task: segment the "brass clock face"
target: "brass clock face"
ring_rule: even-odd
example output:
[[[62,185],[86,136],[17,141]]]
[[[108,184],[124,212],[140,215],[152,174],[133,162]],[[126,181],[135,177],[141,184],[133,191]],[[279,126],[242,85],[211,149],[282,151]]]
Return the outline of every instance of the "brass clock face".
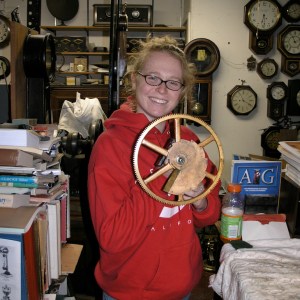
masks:
[[[188,61],[194,64],[196,68],[196,76],[206,76],[210,75],[218,68],[220,61],[220,53],[218,47],[211,41],[207,39],[202,38],[198,38],[189,42],[186,46],[184,50]]]
[[[9,20],[5,17],[6,16],[0,15],[0,47],[7,45],[9,41],[10,37],[10,24]]]
[[[281,7],[277,1],[271,0],[261,0],[259,1],[255,0],[251,0],[245,7],[244,21],[245,23],[251,31],[256,32],[257,30],[262,31],[266,33],[271,33],[275,31],[281,24],[282,19],[281,18]]]
[[[233,88],[227,95],[227,106],[234,114],[239,115],[247,115],[253,111],[256,107],[257,103],[257,95],[254,91],[250,86],[238,85]]]
[[[269,132],[266,136],[266,138],[265,136],[267,146],[272,150],[276,150],[278,146],[279,140],[279,134],[280,132],[276,130]]]
[[[290,0],[283,8],[283,16],[288,22],[292,22],[291,23],[300,21],[300,4],[299,0]]]
[[[257,65],[257,71],[261,78],[262,77],[264,79],[269,79],[273,77],[277,74],[278,69],[278,65],[274,59],[271,59],[267,58],[263,60]]]
[[[280,157],[280,153],[277,149],[280,139],[280,127],[276,126],[271,126],[263,132],[261,136],[261,145],[263,149],[263,154],[266,156],[278,158]]]

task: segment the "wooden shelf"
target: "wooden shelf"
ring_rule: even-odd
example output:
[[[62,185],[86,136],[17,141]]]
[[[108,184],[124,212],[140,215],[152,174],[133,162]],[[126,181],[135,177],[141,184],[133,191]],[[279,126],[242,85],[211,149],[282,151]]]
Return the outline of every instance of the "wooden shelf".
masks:
[[[66,51],[62,52],[58,52],[55,54],[60,55],[66,55],[70,56],[68,55],[74,56],[72,55],[79,56],[85,55],[92,56],[103,56],[107,55],[108,57],[109,53],[110,52],[92,52],[94,51],[88,52],[79,52],[81,51],[73,52],[69,52]]]
[[[39,28],[46,30],[54,32],[59,31],[77,31],[75,30],[82,31],[109,31],[111,27],[107,26],[50,26],[44,25]],[[184,32],[186,31],[186,27],[168,27],[144,26],[140,27],[136,26],[132,26],[128,27],[128,32],[145,32],[149,31],[154,32]]]

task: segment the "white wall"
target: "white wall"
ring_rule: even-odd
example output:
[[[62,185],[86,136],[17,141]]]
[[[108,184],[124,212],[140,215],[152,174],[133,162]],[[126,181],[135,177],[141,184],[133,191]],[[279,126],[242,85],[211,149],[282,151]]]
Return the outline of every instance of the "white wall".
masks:
[[[283,29],[286,23],[284,22],[274,35],[274,43],[273,50],[266,55],[255,55],[248,47],[249,31],[243,21],[244,6],[250,1],[246,0],[228,0],[224,1],[220,0],[191,0],[189,4],[191,13],[190,16],[190,22],[191,26],[189,34],[191,40],[197,38],[207,38],[211,40],[218,46],[221,56],[221,61],[218,69],[213,75],[212,112],[212,119],[211,126],[220,138],[223,148],[225,156],[225,165],[223,177],[226,181],[230,181],[230,170],[232,154],[248,155],[249,153],[263,155],[263,150],[260,145],[262,130],[275,122],[267,117],[267,105],[266,90],[268,85],[274,81],[282,81],[288,84],[288,79],[300,79],[300,74],[291,78],[280,72],[270,80],[264,80],[260,78],[256,71],[248,71],[247,66],[247,59],[252,55],[255,57],[258,63],[265,57],[274,58],[280,67],[281,61],[281,56],[276,47],[277,39],[276,40],[277,33]],[[254,89],[258,96],[258,106],[249,116],[235,116],[226,108],[227,93],[236,85],[241,84],[241,80],[245,80],[245,84],[249,85]],[[212,158],[216,160],[216,154],[211,153]],[[287,1],[281,0],[280,2],[283,6]],[[295,117],[292,119],[300,121],[300,117]],[[201,129],[198,130],[201,135]]]
[[[281,56],[276,47],[276,35],[286,25],[285,20],[274,36],[274,46],[272,51],[266,55],[255,55],[248,47],[249,32],[243,21],[244,7],[248,0],[160,0],[154,0],[154,24],[159,23],[175,26],[181,26],[187,19],[188,14],[190,27],[187,34],[190,40],[197,38],[207,38],[213,41],[219,48],[221,55],[221,60],[218,70],[213,74],[212,115],[211,125],[221,141],[225,156],[225,165],[223,176],[224,181],[230,181],[230,169],[232,154],[237,153],[242,155],[255,154],[262,155],[262,149],[260,145],[260,140],[263,129],[271,125],[273,121],[267,117],[267,105],[266,90],[268,85],[273,81],[283,81],[287,84],[289,79],[300,79],[300,74],[291,78],[280,72],[271,80],[262,80],[256,72],[247,70],[247,60],[252,54],[259,62],[266,57],[274,58],[279,66],[281,62]],[[227,93],[236,85],[241,84],[241,80],[245,80],[245,84],[251,85],[258,95],[258,107],[248,116],[235,116],[226,108]],[[92,25],[93,21],[92,15],[94,3],[99,4],[110,4],[108,0],[93,0],[87,1],[79,0],[79,13],[71,21],[66,21],[66,25]],[[27,0],[5,0],[6,13],[9,15],[13,8],[20,5],[20,17],[22,24],[26,25],[26,14]],[[59,23],[50,13],[47,8],[46,0],[42,0],[42,25],[58,25]],[[127,0],[128,4],[152,4],[152,0]],[[209,155],[217,162],[216,150],[208,148]],[[192,127],[202,137],[206,134],[201,127]],[[101,40],[98,36],[94,36],[95,43],[109,43]],[[281,4],[285,4],[288,0],[279,0]],[[0,56],[5,51],[0,48]],[[300,116],[292,119],[300,121]],[[89,18],[86,12],[89,6]]]

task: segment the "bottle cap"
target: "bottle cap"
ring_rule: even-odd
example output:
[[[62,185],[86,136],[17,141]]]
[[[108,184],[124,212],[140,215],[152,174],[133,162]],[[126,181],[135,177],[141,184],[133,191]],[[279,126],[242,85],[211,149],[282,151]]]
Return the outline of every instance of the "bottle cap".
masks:
[[[241,185],[239,184],[233,183],[229,183],[227,187],[228,192],[233,192],[237,193],[241,192]]]

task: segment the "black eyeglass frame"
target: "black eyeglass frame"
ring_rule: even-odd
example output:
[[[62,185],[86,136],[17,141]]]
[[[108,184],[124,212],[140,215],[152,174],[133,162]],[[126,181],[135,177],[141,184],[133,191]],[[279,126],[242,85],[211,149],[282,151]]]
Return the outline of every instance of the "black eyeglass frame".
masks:
[[[159,86],[163,83],[165,83],[166,88],[168,88],[170,90],[174,91],[178,91],[184,87],[184,84],[178,81],[174,80],[164,80],[159,77],[155,75],[149,75],[151,74],[145,75],[139,72],[136,73],[143,77],[144,77],[146,83],[151,86]],[[160,80],[159,84],[151,84],[147,81],[147,77],[154,77]],[[175,82],[181,85],[180,86],[178,89],[176,89],[170,88],[168,85],[169,82]]]

